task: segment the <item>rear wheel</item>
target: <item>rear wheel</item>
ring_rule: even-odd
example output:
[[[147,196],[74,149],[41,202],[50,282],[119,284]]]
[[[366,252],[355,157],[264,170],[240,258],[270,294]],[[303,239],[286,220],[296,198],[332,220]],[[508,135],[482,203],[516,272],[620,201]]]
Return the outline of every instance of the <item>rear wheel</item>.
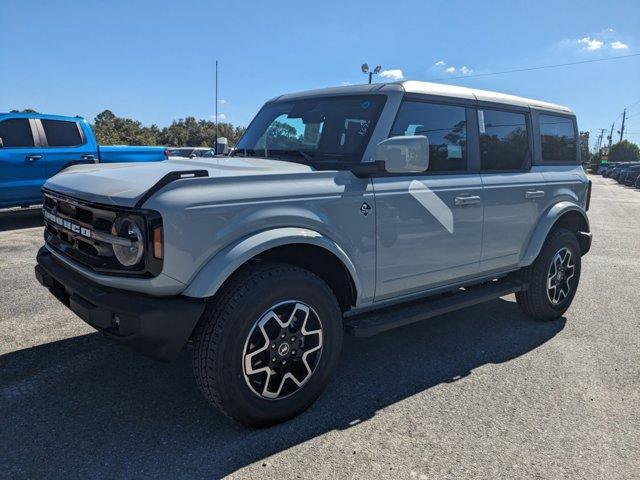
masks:
[[[250,426],[258,427],[276,424],[299,414],[311,405],[324,389],[338,361],[342,342],[342,323],[341,312],[334,294],[324,281],[309,271],[297,267],[281,264],[265,264],[246,267],[232,278],[206,309],[196,331],[194,340],[193,365],[197,384],[208,400],[233,419]]]
[[[527,315],[537,320],[545,321],[556,319],[565,313],[572,301],[578,285],[581,271],[581,263],[580,248],[575,235],[567,229],[557,228],[550,232],[540,253],[532,265],[524,269],[522,273],[523,280],[529,283],[528,290],[516,293],[517,303]]]

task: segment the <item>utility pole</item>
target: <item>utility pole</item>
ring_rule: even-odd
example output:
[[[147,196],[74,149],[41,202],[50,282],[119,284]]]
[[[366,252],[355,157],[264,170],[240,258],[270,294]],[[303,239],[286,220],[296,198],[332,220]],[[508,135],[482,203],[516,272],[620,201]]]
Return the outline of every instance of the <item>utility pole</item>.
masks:
[[[604,137],[604,132],[607,130],[603,128],[601,129],[600,130],[600,136],[599,136],[597,152],[600,152],[602,145],[602,144]]]
[[[612,141],[612,136],[614,128],[614,126],[615,122],[613,123],[612,124],[610,134],[608,137],[609,142],[608,145],[609,150],[611,149]]]
[[[622,142],[623,138],[624,130],[625,126],[626,112],[626,107],[623,112],[623,116],[622,121],[620,133],[620,142]]]

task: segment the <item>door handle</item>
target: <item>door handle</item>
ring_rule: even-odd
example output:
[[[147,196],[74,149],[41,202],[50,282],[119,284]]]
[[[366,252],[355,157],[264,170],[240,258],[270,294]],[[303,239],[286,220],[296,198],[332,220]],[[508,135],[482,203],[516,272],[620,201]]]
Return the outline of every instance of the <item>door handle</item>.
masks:
[[[84,160],[91,160],[91,161],[95,160],[95,156],[91,154],[84,154],[80,157]]]
[[[42,155],[38,155],[34,154],[32,155],[27,155],[24,159],[28,162],[34,162],[42,158]]]
[[[532,199],[537,198],[544,197],[545,193],[544,191],[540,190],[530,190],[525,192],[525,198],[528,199]]]
[[[459,196],[454,198],[454,205],[458,206],[462,206],[480,203],[481,199],[479,196]]]

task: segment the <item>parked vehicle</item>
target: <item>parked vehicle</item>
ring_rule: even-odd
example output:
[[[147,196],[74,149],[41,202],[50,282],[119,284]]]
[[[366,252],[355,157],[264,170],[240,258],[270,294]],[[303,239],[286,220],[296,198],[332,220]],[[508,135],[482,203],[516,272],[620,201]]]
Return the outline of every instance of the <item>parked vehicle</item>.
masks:
[[[626,186],[635,186],[636,180],[640,174],[640,163],[635,165],[631,165],[626,171],[623,182]]]
[[[620,164],[618,165],[617,165],[613,168],[608,176],[610,178],[617,180],[619,174],[624,165]]]
[[[624,184],[629,169],[638,164],[635,162],[628,162],[624,164],[623,164],[618,167],[616,167],[617,171],[614,177],[619,184]]]
[[[177,148],[169,148],[167,152],[169,157],[174,157],[191,158],[205,156],[213,156],[214,149],[206,147],[181,147]]]
[[[41,188],[46,180],[71,165],[80,164],[132,162],[152,162],[166,159],[163,147],[129,146],[99,146],[88,122],[83,118],[52,115],[24,113],[0,113],[0,208],[15,206],[26,206],[43,202]]]
[[[604,178],[608,178],[612,171],[615,166],[617,166],[617,163],[609,163],[605,165],[602,171],[602,175]]]
[[[45,186],[45,245],[37,255],[36,278],[82,319],[106,335],[157,358],[173,359],[190,339],[193,346],[193,365],[197,384],[206,398],[229,416],[250,426],[272,425],[301,413],[319,396],[338,363],[344,331],[355,336],[366,336],[512,293],[523,311],[534,320],[556,320],[569,308],[578,287],[582,256],[590,250],[591,236],[587,214],[591,186],[581,166],[576,118],[568,107],[463,87],[409,81],[328,89],[279,96],[264,105],[242,136],[233,157],[112,166],[77,165],[50,179]]]
[[[228,139],[224,137],[218,137],[215,142],[216,148],[202,147],[185,147],[171,148],[167,150],[168,156],[176,157],[191,158],[199,157],[204,158],[210,158],[227,155],[233,150],[228,147]]]
[[[638,176],[638,178],[636,180],[635,184],[635,188],[640,189],[640,176]]]

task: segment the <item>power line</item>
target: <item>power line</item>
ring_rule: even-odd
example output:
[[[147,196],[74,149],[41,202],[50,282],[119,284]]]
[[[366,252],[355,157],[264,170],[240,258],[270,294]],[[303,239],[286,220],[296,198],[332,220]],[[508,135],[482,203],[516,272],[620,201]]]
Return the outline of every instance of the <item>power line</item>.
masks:
[[[628,111],[632,109],[639,104],[640,104],[640,99],[639,99],[630,106],[626,107]]]
[[[582,64],[592,63],[613,60],[640,56],[640,53],[633,54],[588,60],[558,64],[524,68],[520,69],[516,69],[498,72],[474,74],[475,75],[466,75],[451,77],[445,77],[428,80],[430,81],[439,81],[481,77],[498,75],[522,72],[538,70],[552,68],[556,68]]]

